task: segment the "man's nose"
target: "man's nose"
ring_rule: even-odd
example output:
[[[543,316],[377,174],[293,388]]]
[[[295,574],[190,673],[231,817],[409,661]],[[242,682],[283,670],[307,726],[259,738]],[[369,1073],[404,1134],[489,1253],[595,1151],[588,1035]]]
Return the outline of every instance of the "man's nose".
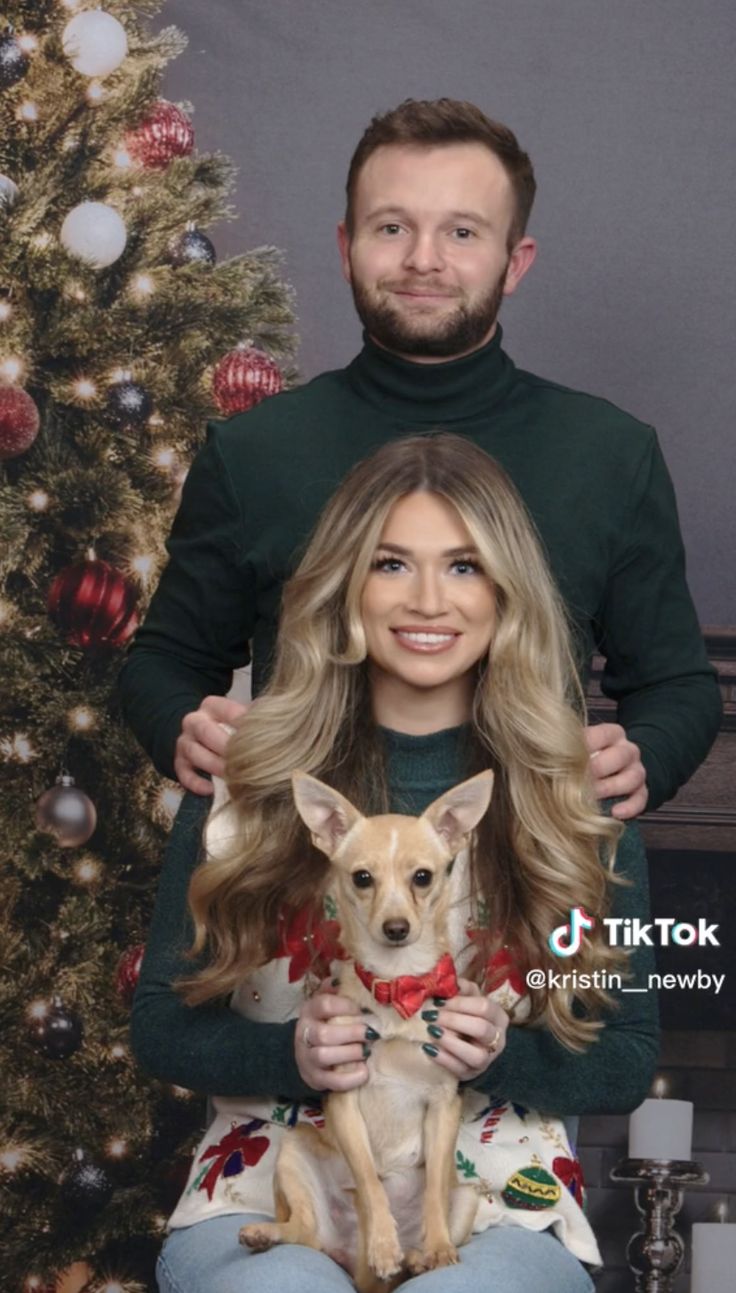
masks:
[[[439,241],[433,233],[416,231],[409,243],[405,257],[405,266],[419,273],[430,273],[444,268],[444,260]]]

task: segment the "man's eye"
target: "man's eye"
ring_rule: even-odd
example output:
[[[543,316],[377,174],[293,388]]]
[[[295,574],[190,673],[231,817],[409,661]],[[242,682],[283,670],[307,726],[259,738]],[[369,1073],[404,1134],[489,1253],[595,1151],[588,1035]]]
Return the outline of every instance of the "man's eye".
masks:
[[[391,235],[395,235],[401,231],[401,226],[395,223],[388,223],[381,226],[381,231]]]
[[[455,237],[461,240],[470,240],[475,236],[474,231],[466,227],[459,227],[454,230]]]
[[[418,887],[423,888],[429,887],[432,883],[433,875],[431,871],[424,869],[419,869],[414,873],[413,880],[413,884]]]
[[[352,874],[353,885],[359,889],[366,889],[371,887],[373,883],[373,879],[370,873],[366,870],[359,870]]]

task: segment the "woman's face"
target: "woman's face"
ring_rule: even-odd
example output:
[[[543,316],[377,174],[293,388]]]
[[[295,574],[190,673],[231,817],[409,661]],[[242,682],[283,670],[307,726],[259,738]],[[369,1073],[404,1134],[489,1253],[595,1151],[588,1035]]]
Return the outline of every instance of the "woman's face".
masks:
[[[465,693],[472,666],[487,655],[495,624],[495,594],[492,582],[479,563],[478,555],[467,529],[454,507],[437,495],[419,491],[399,499],[389,513],[362,593],[361,611],[369,658],[374,667],[374,679],[381,674],[414,689],[445,689],[460,686]]]

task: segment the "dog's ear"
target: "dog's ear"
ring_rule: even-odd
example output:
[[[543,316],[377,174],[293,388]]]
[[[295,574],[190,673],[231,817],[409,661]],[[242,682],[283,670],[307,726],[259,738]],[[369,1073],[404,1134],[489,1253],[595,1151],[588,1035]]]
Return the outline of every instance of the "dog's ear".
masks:
[[[331,858],[339,843],[362,816],[352,804],[338,792],[305,772],[297,771],[292,774],[293,795],[297,811],[311,832],[314,844]]]
[[[489,806],[493,787],[494,773],[487,769],[446,792],[429,806],[422,815],[445,841],[453,855],[465,844],[467,837],[481,819]]]

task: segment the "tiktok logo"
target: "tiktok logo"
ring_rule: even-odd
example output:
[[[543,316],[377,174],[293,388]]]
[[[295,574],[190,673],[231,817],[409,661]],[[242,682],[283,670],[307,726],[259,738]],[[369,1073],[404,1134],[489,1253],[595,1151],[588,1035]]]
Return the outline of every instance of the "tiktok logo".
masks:
[[[578,952],[581,946],[583,931],[593,929],[595,925],[595,919],[588,916],[583,907],[573,907],[570,913],[570,923],[558,927],[549,935],[548,944],[552,952],[559,957],[569,957]]]

